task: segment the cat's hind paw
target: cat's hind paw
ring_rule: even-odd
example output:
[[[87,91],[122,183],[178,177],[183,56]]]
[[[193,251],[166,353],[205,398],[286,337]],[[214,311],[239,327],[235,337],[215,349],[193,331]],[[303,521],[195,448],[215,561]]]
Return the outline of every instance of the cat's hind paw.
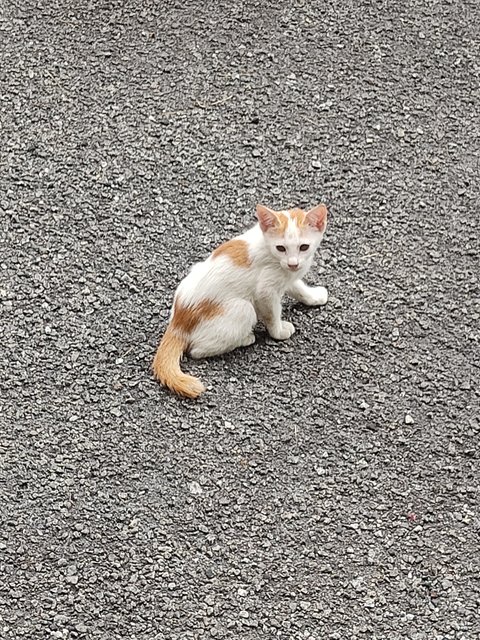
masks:
[[[247,336],[246,336],[244,340],[241,344],[240,346],[246,347],[251,345],[254,344],[256,339],[254,334],[252,333]]]

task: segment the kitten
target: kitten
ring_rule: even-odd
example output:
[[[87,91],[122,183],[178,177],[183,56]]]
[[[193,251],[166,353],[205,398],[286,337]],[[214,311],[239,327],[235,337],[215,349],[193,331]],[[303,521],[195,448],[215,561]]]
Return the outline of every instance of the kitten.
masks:
[[[178,363],[186,351],[195,359],[218,355],[255,342],[253,330],[258,319],[262,320],[272,338],[282,340],[289,339],[295,330],[292,324],[281,317],[281,300],[284,293],[307,305],[325,305],[329,294],[324,286],[309,287],[301,280],[311,267],[315,252],[321,242],[326,226],[328,209],[321,204],[306,212],[299,209],[274,211],[262,205],[256,207],[258,224],[241,235],[222,244],[204,262],[196,263],[177,288],[168,326],[156,353],[152,366],[154,377],[177,394],[192,398],[199,396],[205,388],[198,378],[183,374]]]

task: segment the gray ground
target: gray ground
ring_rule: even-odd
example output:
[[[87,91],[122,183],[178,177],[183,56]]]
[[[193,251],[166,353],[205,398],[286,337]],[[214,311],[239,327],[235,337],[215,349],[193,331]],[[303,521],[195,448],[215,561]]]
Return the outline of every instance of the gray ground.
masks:
[[[217,2],[1,1],[0,26],[1,414],[0,638],[5,639],[199,639],[218,638],[471,640],[480,636],[478,411],[479,351],[479,6],[475,0]],[[209,386],[197,403],[170,396],[151,379],[148,367],[167,319],[172,293],[191,263],[251,223],[256,201],[275,207],[312,205],[324,200],[330,208],[330,226],[310,282],[327,284],[332,298],[326,308],[308,309],[288,301],[285,312],[298,331],[286,345],[267,340],[260,326],[256,346],[208,361],[184,363]]]

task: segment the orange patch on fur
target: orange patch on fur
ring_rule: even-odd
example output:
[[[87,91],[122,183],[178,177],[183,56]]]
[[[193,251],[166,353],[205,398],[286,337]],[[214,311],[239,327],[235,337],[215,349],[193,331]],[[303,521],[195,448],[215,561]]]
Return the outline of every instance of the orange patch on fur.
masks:
[[[282,212],[276,212],[277,223],[274,228],[273,230],[277,233],[283,235],[285,232],[288,226],[289,221],[289,217]]]
[[[174,331],[183,333],[185,335],[190,335],[200,322],[219,316],[223,313],[223,308],[221,304],[213,302],[209,300],[205,300],[193,306],[183,306],[175,300],[173,317],[171,321],[171,327]]]
[[[297,208],[286,211],[288,212],[275,212],[277,223],[273,229],[274,232],[280,235],[284,235],[287,229],[289,222],[292,221],[300,228],[305,227],[306,214],[304,211],[298,208]]]
[[[306,214],[302,209],[296,208],[289,211],[290,214],[290,218],[296,223],[299,228],[301,228],[305,226]]]
[[[212,252],[213,257],[224,255],[228,256],[236,266],[245,268],[250,266],[251,260],[249,255],[247,242],[240,239],[233,239],[224,243]]]

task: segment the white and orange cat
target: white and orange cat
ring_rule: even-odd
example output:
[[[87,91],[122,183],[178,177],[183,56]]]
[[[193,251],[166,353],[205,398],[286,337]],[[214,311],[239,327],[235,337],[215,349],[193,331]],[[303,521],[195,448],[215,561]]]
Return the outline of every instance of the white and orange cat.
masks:
[[[254,327],[259,319],[264,323],[271,337],[278,340],[286,340],[296,331],[291,323],[282,319],[281,297],[286,293],[306,305],[324,305],[329,297],[326,288],[321,286],[309,287],[301,280],[311,267],[314,255],[323,237],[327,221],[327,208],[321,204],[306,212],[300,209],[274,211],[262,205],[256,207],[258,224],[241,235],[219,246],[205,261],[195,264],[179,285],[175,294],[169,324],[156,353],[152,367],[155,378],[176,393],[192,398],[199,396],[205,388],[199,379],[183,373],[180,368],[180,359],[186,351],[195,359],[218,355],[255,342]]]

